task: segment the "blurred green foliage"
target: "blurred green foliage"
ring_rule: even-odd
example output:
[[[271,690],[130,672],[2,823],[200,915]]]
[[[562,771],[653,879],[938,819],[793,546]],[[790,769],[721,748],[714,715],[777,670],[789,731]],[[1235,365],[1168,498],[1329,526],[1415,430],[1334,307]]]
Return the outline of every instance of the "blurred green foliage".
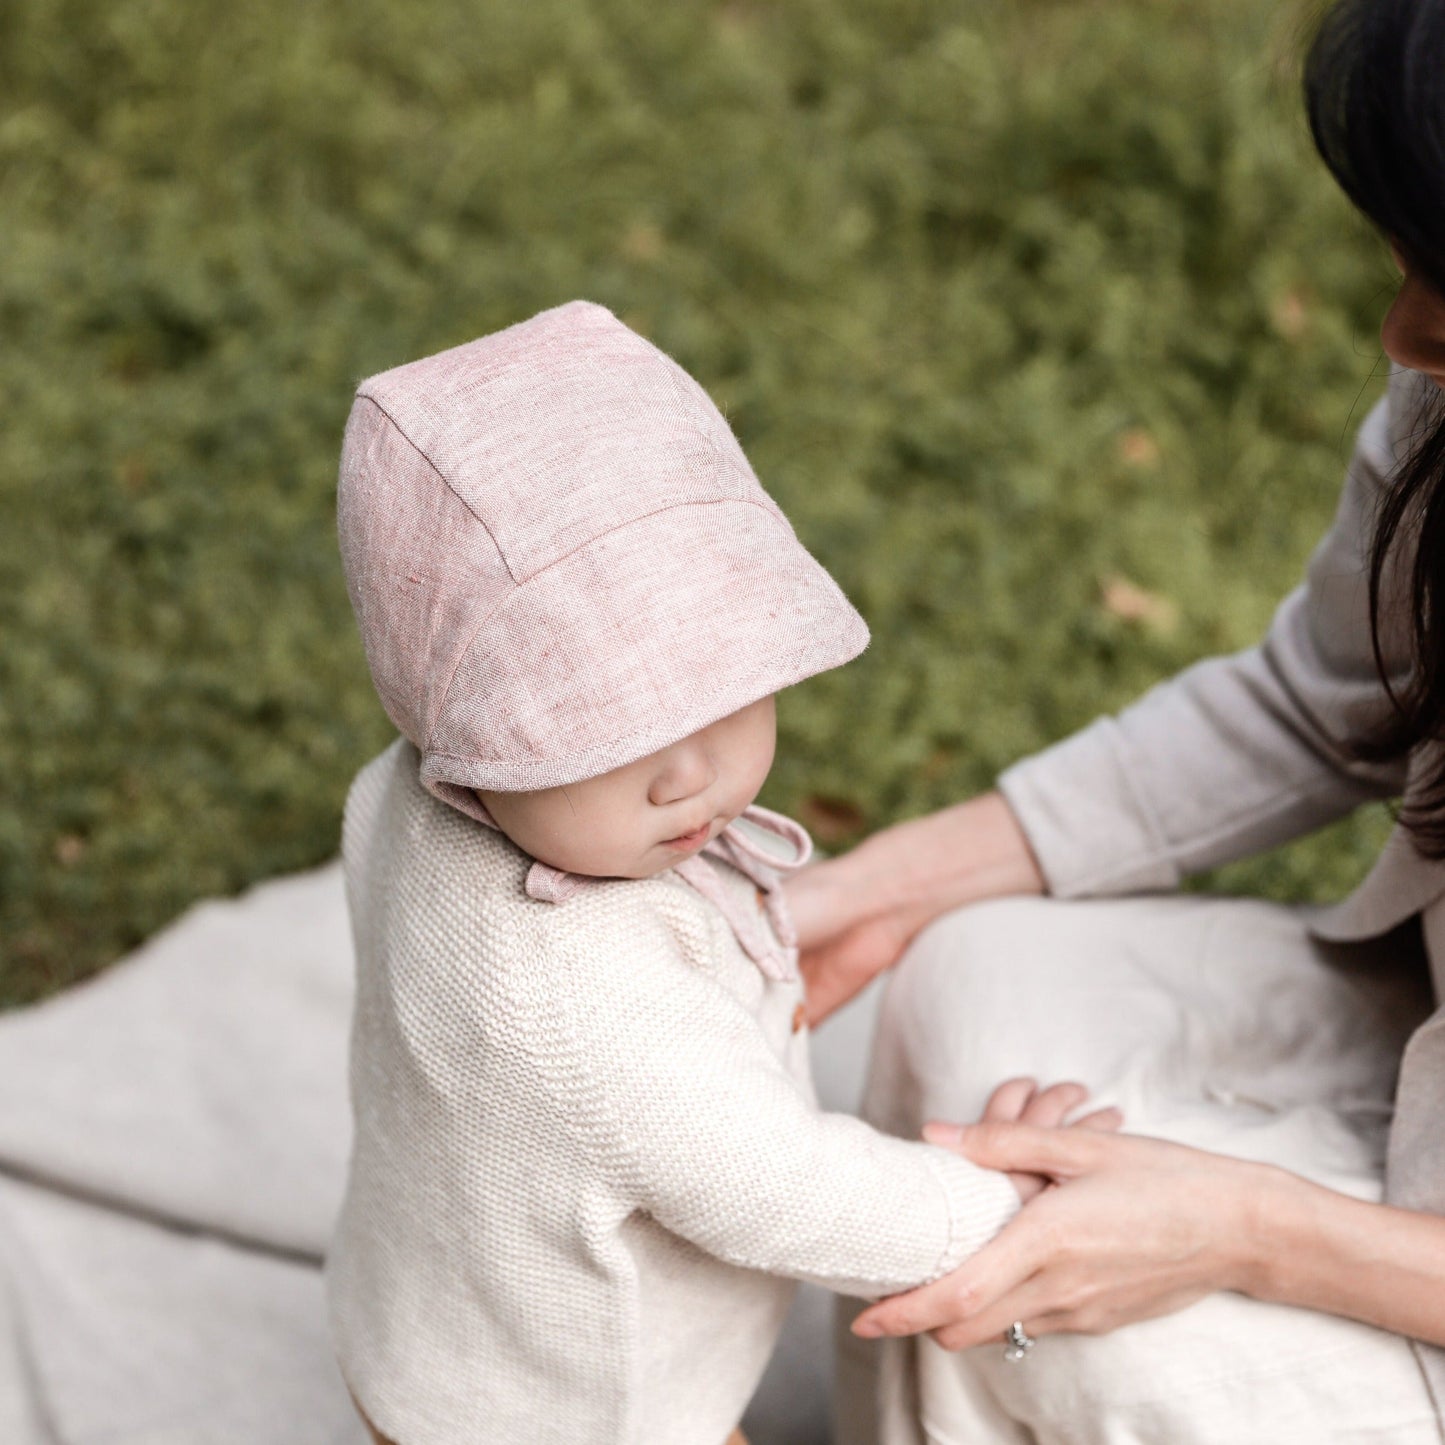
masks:
[[[32,999],[96,969],[198,898],[330,856],[348,777],[390,734],[365,674],[333,546],[333,485],[340,430],[358,378],[581,295],[606,303],[692,369],[727,410],[760,475],[874,627],[866,657],[784,699],[781,755],[765,800],[809,819],[830,845],[986,786],[997,770],[1199,656],[1253,641],[1329,518],[1352,430],[1384,379],[1374,333],[1391,285],[1387,259],[1312,158],[1295,95],[1301,12],[1269,0],[669,0],[367,0],[188,5],[172,0],[8,0],[0,16],[0,893],[0,1003]],[[1385,823],[1377,811],[1222,880],[1292,898],[1337,890],[1359,872]]]

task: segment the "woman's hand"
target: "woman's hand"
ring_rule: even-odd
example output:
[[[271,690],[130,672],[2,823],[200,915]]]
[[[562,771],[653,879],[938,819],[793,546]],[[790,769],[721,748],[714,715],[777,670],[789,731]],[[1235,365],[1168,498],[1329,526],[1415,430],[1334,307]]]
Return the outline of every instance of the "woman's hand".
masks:
[[[1076,1129],[1061,1130],[988,1122],[973,1126],[929,1125],[923,1133],[930,1142],[952,1148],[984,1167],[1051,1178],[1058,1186],[1038,1194],[992,1242],[946,1278],[876,1304],[856,1319],[852,1330],[863,1337],[930,1332],[944,1349],[959,1350],[999,1340],[1012,1322],[1021,1320],[1032,1336],[1057,1332],[1104,1333],[1124,1324],[1177,1310],[1216,1290],[1256,1292],[1255,1223],[1262,1196],[1276,1190],[1310,1186],[1279,1170],[1154,1140]]]
[[[1020,827],[1001,794],[991,793],[879,832],[847,854],[807,867],[786,880],[786,894],[799,937],[810,1024],[815,1026],[899,959],[914,935],[935,918],[966,903],[1009,893],[1043,893],[1044,881]]]
[[[894,966],[914,936],[933,917],[927,909],[883,901],[884,888],[864,877],[859,854],[866,844],[849,854],[807,867],[785,881],[789,911],[798,930],[801,948],[799,965],[805,984],[809,1023],[813,1027],[867,986],[876,975]]]
[[[1224,1290],[1355,1319],[1403,1336],[1445,1346],[1445,1216],[1356,1200],[1280,1169],[1147,1138],[989,1122],[973,1126],[929,1125],[924,1136],[989,1168],[1047,1176],[1057,1186],[1040,1192],[995,1239],[948,1277],[883,1301],[858,1316],[852,1328],[863,1337],[927,1332],[952,1351],[999,1341],[1014,1320],[1036,1335],[1066,1331],[1093,1334],[1177,1310],[1212,1292]]]

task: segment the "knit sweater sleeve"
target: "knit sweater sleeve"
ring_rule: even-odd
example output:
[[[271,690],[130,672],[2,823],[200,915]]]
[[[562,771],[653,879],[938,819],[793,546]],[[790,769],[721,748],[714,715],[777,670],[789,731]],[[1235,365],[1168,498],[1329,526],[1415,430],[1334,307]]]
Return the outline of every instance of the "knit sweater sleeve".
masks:
[[[613,937],[570,934],[554,956],[559,981],[533,1015],[531,1072],[546,1116],[571,1132],[575,1146],[623,1199],[716,1257],[737,1265],[818,1283],[844,1293],[873,1297],[909,1288],[946,1274],[996,1233],[1016,1213],[1019,1198],[1007,1178],[933,1146],[888,1138],[852,1117],[820,1113],[771,1049],[755,1018],[717,979],[683,959],[662,922],[646,914]]]

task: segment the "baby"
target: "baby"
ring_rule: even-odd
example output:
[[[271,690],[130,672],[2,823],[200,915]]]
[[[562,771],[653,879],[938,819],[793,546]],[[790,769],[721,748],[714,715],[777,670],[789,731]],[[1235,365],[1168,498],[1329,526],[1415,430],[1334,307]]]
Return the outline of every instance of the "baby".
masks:
[[[799,825],[753,804],[774,756],[774,694],[861,652],[867,627],[760,486],[722,416],[688,374],[600,307],[580,302],[362,383],[346,430],[338,521],[348,583],[376,687],[402,736],[358,775],[347,802],[343,850],[359,973],[352,1047],[354,1155],[327,1272],[333,1330],[343,1373],[375,1433],[407,1445],[725,1445],[763,1371],[797,1279],[872,1298],[950,1272],[1020,1207],[1010,1180],[933,1146],[884,1137],[851,1117],[819,1113],[809,1080],[802,986],[780,879],[806,861],[811,844]]]

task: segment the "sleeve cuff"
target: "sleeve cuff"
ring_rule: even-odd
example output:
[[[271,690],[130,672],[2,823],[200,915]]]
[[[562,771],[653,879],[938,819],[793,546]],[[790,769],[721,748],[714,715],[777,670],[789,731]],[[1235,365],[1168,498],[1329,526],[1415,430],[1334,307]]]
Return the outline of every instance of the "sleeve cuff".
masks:
[[[1136,789],[1125,764],[1116,722],[1106,716],[1057,744],[1010,767],[996,783],[1014,813],[1033,850],[1052,895],[1065,898],[1176,889],[1182,878],[1158,825]]]
[[[951,1272],[995,1236],[1021,1208],[1018,1192],[1005,1174],[981,1168],[947,1150],[929,1144],[926,1157],[945,1194],[950,1224],[949,1239],[932,1278],[939,1278]]]

